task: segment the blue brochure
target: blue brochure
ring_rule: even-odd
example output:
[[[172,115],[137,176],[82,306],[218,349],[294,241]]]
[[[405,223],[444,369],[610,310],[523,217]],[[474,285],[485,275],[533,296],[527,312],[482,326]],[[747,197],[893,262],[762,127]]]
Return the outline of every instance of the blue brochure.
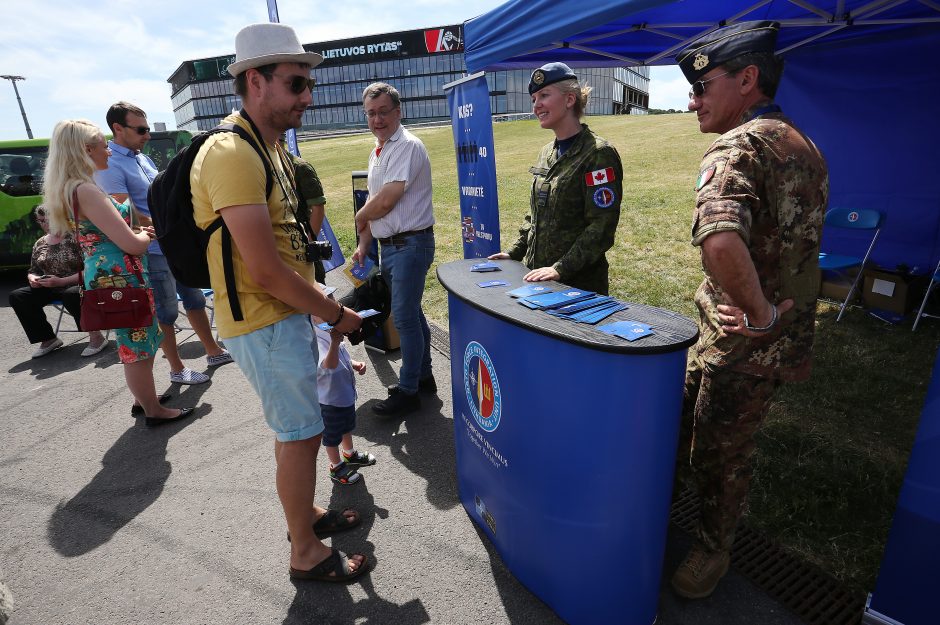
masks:
[[[525,301],[531,304],[535,304],[538,309],[551,309],[560,307],[591,298],[596,294],[589,291],[584,291],[577,289],[567,289],[569,290],[540,294],[527,297],[520,301]]]
[[[345,275],[349,278],[355,289],[363,284],[368,277],[370,273],[375,266],[374,260],[369,256],[364,259],[364,263],[361,267],[356,261],[351,262],[344,270]]]
[[[473,264],[470,271],[475,272],[480,272],[501,271],[501,268],[497,264],[490,261]]]
[[[523,298],[517,300],[517,303],[521,304],[525,306],[530,309],[536,310],[539,308],[538,305],[532,303]]]
[[[488,288],[498,286],[505,286],[509,283],[499,280],[493,280],[491,281],[477,283],[477,286],[483,288]]]
[[[598,295],[593,297],[558,308],[551,312],[564,315],[573,314],[585,310],[601,306],[615,301],[611,296],[602,296]]]
[[[619,321],[601,326],[597,329],[602,332],[620,337],[630,341],[654,334],[649,325],[638,322],[628,321]]]
[[[619,302],[614,302],[612,305],[599,307],[578,313],[575,320],[581,323],[595,324],[615,313],[627,308],[627,305]]]
[[[542,285],[527,285],[508,292],[506,293],[514,298],[526,297],[529,296],[548,292],[552,292],[550,287]]]

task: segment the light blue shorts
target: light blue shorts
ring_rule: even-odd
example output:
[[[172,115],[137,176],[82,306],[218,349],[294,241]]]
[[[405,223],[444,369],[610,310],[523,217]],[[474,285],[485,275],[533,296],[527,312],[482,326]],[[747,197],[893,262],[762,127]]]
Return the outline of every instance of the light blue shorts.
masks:
[[[307,315],[296,314],[278,322],[247,334],[225,339],[225,345],[261,400],[265,419],[279,441],[285,442],[309,439],[321,434],[324,429],[317,392],[318,350],[316,336]]]

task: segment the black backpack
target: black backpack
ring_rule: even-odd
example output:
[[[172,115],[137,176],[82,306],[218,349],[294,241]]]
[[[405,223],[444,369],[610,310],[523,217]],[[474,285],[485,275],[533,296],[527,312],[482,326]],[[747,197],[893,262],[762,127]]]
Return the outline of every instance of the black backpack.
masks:
[[[222,262],[230,307],[236,321],[243,320],[236,289],[232,259],[232,242],[230,233],[221,217],[216,218],[205,230],[197,226],[194,220],[190,172],[194,161],[201,147],[211,135],[223,132],[233,132],[246,141],[255,149],[264,164],[266,179],[265,197],[270,195],[273,185],[273,175],[266,157],[257,143],[247,131],[235,124],[225,124],[197,136],[174,156],[164,170],[157,174],[148,191],[148,202],[158,242],[175,279],[186,286],[194,288],[211,288],[207,255],[207,247],[211,236],[217,229],[222,228]]]
[[[351,343],[356,344],[375,335],[381,328],[390,315],[391,311],[391,291],[384,277],[380,271],[374,271],[363,284],[358,287],[349,295],[342,299],[341,303],[356,311],[372,309],[377,310],[380,314],[364,319],[360,329],[349,335]]]

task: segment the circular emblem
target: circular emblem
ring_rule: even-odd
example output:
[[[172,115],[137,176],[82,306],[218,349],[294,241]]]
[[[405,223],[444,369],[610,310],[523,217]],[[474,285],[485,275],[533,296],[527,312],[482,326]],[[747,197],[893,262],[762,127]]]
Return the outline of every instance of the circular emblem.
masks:
[[[484,431],[491,432],[495,431],[499,424],[501,413],[501,398],[498,380],[493,364],[487,352],[480,343],[473,341],[467,345],[463,362],[464,383],[467,402],[475,420]]]
[[[111,292],[111,295],[112,299],[117,300],[121,300],[123,297],[123,293],[120,291],[116,290]]]
[[[849,213],[847,218],[849,222],[855,223],[854,222],[858,221],[859,217],[859,216],[858,212],[853,211]]]
[[[694,57],[693,66],[694,70],[700,70],[706,67],[709,63],[709,59],[707,55],[700,53]]]
[[[596,205],[601,208],[606,208],[612,205],[616,198],[615,193],[608,187],[599,187],[594,193],[593,200]]]
[[[543,70],[536,70],[532,77],[532,82],[537,85],[541,85],[544,81],[545,77]]]

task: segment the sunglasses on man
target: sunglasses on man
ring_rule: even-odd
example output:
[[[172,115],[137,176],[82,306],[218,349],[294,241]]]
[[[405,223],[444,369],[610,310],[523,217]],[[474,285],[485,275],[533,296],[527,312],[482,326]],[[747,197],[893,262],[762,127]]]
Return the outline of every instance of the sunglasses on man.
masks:
[[[135,126],[124,124],[119,124],[124,127],[135,131],[138,135],[142,136],[148,134],[151,130],[149,126]]]
[[[302,94],[306,90],[312,90],[316,84],[316,79],[305,77],[301,75],[294,75],[287,81],[288,88],[293,94],[298,95]],[[272,76],[279,76],[276,74],[272,74]]]
[[[719,78],[733,73],[729,71],[712,77],[712,78],[705,80],[699,80],[693,83],[692,84],[688,96],[690,100],[694,97],[702,97],[705,92],[705,84]]]

